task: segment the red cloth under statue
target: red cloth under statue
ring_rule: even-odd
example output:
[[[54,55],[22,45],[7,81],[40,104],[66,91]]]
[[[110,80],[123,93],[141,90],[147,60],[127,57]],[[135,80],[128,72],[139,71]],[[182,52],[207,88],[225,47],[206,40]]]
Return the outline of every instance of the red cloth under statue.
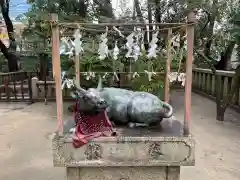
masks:
[[[76,128],[73,139],[73,144],[75,148],[78,148],[87,143],[92,139],[95,138],[102,136],[109,136],[113,135],[113,128],[111,123],[109,119],[108,118],[106,111],[103,111],[99,113],[89,116],[83,114],[79,109],[78,104],[79,106],[78,100],[77,100],[74,111],[74,116],[76,124]]]

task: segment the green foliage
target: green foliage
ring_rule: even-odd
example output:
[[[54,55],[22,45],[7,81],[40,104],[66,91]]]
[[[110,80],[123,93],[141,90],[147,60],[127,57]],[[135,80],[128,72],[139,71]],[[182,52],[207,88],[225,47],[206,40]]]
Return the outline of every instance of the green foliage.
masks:
[[[221,53],[225,51],[228,42],[234,38],[238,41],[239,27],[232,27],[231,19],[234,19],[236,12],[239,12],[239,3],[235,0],[229,0],[225,1],[221,0],[216,0],[217,4],[211,3],[214,1],[200,0],[173,0],[165,1],[161,0],[159,1],[146,1],[145,3],[141,3],[141,12],[143,17],[146,18],[149,11],[147,4],[151,2],[151,9],[155,14],[155,20],[161,22],[183,22],[188,12],[193,9],[202,10],[199,16],[199,20],[195,30],[196,49],[202,50],[206,50],[206,44],[210,39],[212,41],[210,49],[212,58],[218,60]],[[24,37],[34,41],[47,40],[47,37],[51,35],[51,30],[49,24],[40,20],[49,19],[49,13],[53,12],[57,12],[60,21],[74,22],[75,21],[91,21],[97,19],[102,22],[123,21],[123,22],[127,19],[132,21],[132,10],[125,5],[130,1],[126,0],[120,1],[121,14],[119,19],[115,19],[118,17],[114,17],[115,11],[112,7],[111,1],[95,1],[91,2],[86,0],[81,1],[69,0],[54,0],[50,1],[40,0],[28,0],[28,3],[32,5],[30,9],[26,14],[29,24],[29,25],[24,32]],[[141,57],[139,61],[132,63],[122,55],[114,66],[120,69],[120,71],[131,64],[132,70],[136,70],[142,72],[145,70],[149,70],[150,66],[153,66],[153,70],[159,72],[163,72],[165,67],[166,56],[164,53],[160,52],[157,59],[148,63],[146,57]],[[95,52],[87,51],[81,58],[81,71],[86,71],[90,70],[95,71],[113,71],[113,63],[111,58],[101,61],[98,60],[95,48]],[[97,42],[96,36],[100,32],[84,32],[84,47],[91,45],[93,39]],[[173,56],[172,65],[172,71],[178,70],[180,57],[180,50]],[[109,37],[108,46],[113,46],[115,40],[120,40],[115,36]],[[222,25],[217,29],[211,29],[210,20],[214,19],[215,24]],[[70,60],[66,57],[62,57],[63,69],[66,69],[64,63],[66,62],[72,64],[72,60]],[[163,45],[166,41],[166,34],[162,33],[160,38]],[[186,52],[182,52],[183,62],[184,63]],[[124,44],[125,42],[121,40],[120,44]]]
[[[8,72],[8,69],[7,62],[4,56],[2,55],[0,55],[0,72],[4,73]]]
[[[156,95],[161,98],[163,97],[164,89],[164,81],[160,80],[153,82],[149,82],[145,84],[142,84],[139,88],[138,90],[141,91],[148,92]]]
[[[234,24],[232,32],[233,36],[235,39],[238,45],[237,50],[238,56],[238,60],[240,63],[240,8],[238,8],[238,10],[234,13],[233,18],[233,24]]]

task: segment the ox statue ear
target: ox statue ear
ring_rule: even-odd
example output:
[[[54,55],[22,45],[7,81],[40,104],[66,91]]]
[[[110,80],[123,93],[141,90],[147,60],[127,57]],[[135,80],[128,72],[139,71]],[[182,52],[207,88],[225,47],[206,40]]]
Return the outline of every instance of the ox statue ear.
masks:
[[[98,83],[97,90],[101,90],[103,88],[102,85],[102,79],[100,75],[98,77]]]

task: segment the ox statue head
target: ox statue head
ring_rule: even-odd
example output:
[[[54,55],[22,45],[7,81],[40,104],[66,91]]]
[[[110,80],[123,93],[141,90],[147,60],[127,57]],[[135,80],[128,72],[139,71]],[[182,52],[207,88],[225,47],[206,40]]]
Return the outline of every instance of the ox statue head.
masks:
[[[76,91],[72,93],[72,97],[78,99],[79,105],[80,110],[84,112],[96,113],[99,112],[104,111],[108,106],[106,101],[100,97],[100,94],[98,90],[94,88],[89,88],[91,89],[86,90],[79,86],[78,83],[75,82],[74,84],[75,84]]]

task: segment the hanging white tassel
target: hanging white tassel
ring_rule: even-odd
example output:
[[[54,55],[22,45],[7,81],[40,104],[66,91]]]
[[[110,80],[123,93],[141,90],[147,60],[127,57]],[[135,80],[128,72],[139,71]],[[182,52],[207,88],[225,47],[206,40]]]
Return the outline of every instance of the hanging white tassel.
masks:
[[[183,38],[184,42],[183,48],[186,50],[187,50],[187,34],[185,34]]]
[[[141,30],[140,28],[137,28],[135,32],[135,36],[136,40],[134,44],[133,45],[133,57],[135,61],[138,60],[138,59],[141,54],[140,42],[139,41],[142,35]]]
[[[65,44],[61,43],[60,44],[60,55],[65,54],[66,50],[66,48]]]
[[[157,39],[158,34],[158,30],[157,32],[153,34],[152,39],[149,45],[150,47],[148,51],[147,57],[150,58],[156,58],[157,57],[156,53],[158,52],[156,52],[157,44],[156,44],[158,41],[158,37]]]
[[[82,43],[81,39],[82,37],[82,36],[79,29],[78,28],[74,34],[74,38],[75,38],[73,42],[75,49],[75,54],[78,55],[81,53],[79,52],[83,52]]]
[[[142,33],[140,39],[141,37],[141,51],[144,52],[144,55],[146,51],[144,43],[144,33]]]
[[[121,32],[119,29],[114,26],[113,27],[113,28],[119,35],[120,36],[124,38],[125,37]]]
[[[172,38],[173,47],[180,47],[180,35],[179,34],[175,36]]]
[[[126,55],[124,56],[128,58],[130,57],[133,57],[135,61],[138,60],[138,59],[141,54],[141,50],[139,40],[140,39],[142,35],[141,30],[140,28],[134,28],[134,32],[133,32],[129,35],[128,35],[126,39],[127,39],[126,48],[127,46],[128,51]],[[135,43],[134,41],[134,36],[136,39]]]
[[[91,77],[94,78],[96,77],[95,72],[89,72]]]
[[[113,78],[117,80],[115,81],[119,81],[119,80],[118,76],[116,72],[113,72]]]
[[[171,83],[177,80],[178,76],[178,73],[176,72],[172,72],[168,74],[168,78],[170,82]]]
[[[146,70],[143,71],[147,74],[149,82],[150,81],[152,81],[152,76],[155,75],[156,75],[156,73],[152,71],[150,72]]]
[[[62,81],[61,88],[62,90],[66,87],[69,89],[75,86],[74,85],[73,79],[69,79],[66,77],[66,73],[64,70],[61,74],[61,83]]]
[[[19,46],[19,44],[17,44],[16,51],[18,52],[22,51],[21,50]]]
[[[86,80],[89,80],[90,78],[88,74],[88,72],[83,72],[83,76],[84,75]]]
[[[184,73],[180,73],[178,77],[178,81],[183,83],[180,84],[183,86],[185,86],[186,76],[186,74]]]
[[[76,34],[76,38],[73,42],[70,38],[63,37],[61,38],[60,47],[60,54],[69,55],[69,59],[70,58],[74,55],[74,49],[76,53],[78,53],[80,48],[80,52],[83,52],[83,49],[81,45],[82,45],[82,41],[80,40],[81,36],[80,34],[76,33],[75,36]],[[77,47],[75,46],[77,43]]]
[[[66,37],[62,37],[60,40],[60,56],[62,54],[66,54],[67,52],[67,47],[70,46],[68,42]],[[69,47],[68,49],[70,49]]]
[[[134,43],[133,50],[133,57],[135,61],[137,61],[141,53],[140,47],[139,47],[138,43]]]
[[[109,52],[107,44],[108,38],[107,40],[108,29],[106,26],[106,32],[103,34],[102,34],[100,38],[101,42],[99,45],[98,53],[99,55],[99,59],[101,60],[105,59],[108,55]]]
[[[119,51],[119,49],[117,45],[117,41],[115,41],[115,46],[113,52],[113,59],[116,60],[118,59]]]
[[[107,71],[103,76],[102,78],[105,79],[106,79],[106,78],[108,75]]]
[[[69,89],[75,86],[74,85],[73,79],[66,79],[63,83],[61,88],[64,89],[65,86]]]
[[[134,36],[134,32],[132,32],[128,37],[127,35],[127,39],[126,37],[127,41],[126,46],[128,50],[127,54],[124,56],[128,58],[131,57],[132,51],[133,51],[133,47],[134,43],[133,45],[134,42],[133,38]]]
[[[84,75],[86,80],[94,79],[96,77],[95,72],[89,71],[88,72],[84,72],[83,75]]]
[[[69,59],[70,58],[73,56],[74,52],[74,48],[71,48],[70,51],[65,53],[65,55],[69,55]]]
[[[134,78],[139,77],[141,76],[136,72],[134,72],[132,77]]]
[[[175,81],[181,82],[181,85],[184,86],[185,86],[186,76],[186,74],[185,73],[171,72],[172,73],[168,74],[168,76],[170,83],[174,82]]]

